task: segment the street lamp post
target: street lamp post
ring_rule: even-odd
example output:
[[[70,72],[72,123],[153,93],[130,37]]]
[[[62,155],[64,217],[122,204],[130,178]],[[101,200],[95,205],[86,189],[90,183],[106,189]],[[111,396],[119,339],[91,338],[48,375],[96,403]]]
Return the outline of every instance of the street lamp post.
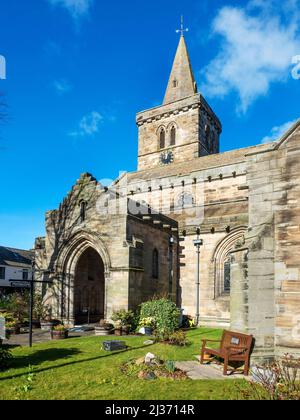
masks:
[[[30,291],[29,310],[29,346],[31,349],[33,342],[33,316],[34,296],[34,292],[35,272],[35,261],[33,258],[32,263],[32,274],[30,284]]]
[[[169,280],[169,297],[172,298],[173,286],[173,277],[174,272],[173,261],[173,249],[174,243],[175,241],[173,236],[171,236],[169,242],[169,252],[170,263]]]
[[[200,250],[202,245],[203,247],[203,241],[200,237],[200,229],[197,229],[197,239],[193,241],[195,248],[196,246],[197,260],[197,268],[196,289],[196,324],[198,327],[200,320]]]

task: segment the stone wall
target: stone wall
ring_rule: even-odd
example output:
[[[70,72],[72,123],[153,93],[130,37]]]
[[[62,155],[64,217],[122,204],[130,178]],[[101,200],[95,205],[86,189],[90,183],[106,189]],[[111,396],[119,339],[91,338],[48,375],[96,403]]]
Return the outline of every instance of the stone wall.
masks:
[[[230,323],[230,296],[225,293],[219,293],[218,276],[220,265],[233,246],[235,241],[242,237],[248,226],[248,188],[246,182],[246,170],[245,155],[248,149],[223,154],[223,160],[221,155],[213,155],[194,160],[192,164],[188,163],[176,165],[165,168],[154,168],[150,170],[129,174],[128,179],[132,196],[135,200],[149,202],[152,208],[167,215],[178,222],[180,235],[179,266],[179,301],[186,314],[194,317],[196,313],[196,294],[197,258],[193,240],[197,238],[196,230],[200,227],[204,245],[201,250],[201,284],[200,288],[201,320],[202,325],[228,327]],[[182,194],[192,195],[194,205],[188,204],[183,208],[178,203]],[[220,248],[220,256],[215,253]]]
[[[147,207],[140,215],[131,215],[127,209],[133,209],[132,200],[124,200],[117,198],[114,190],[109,190],[98,184],[94,178],[88,174],[83,174],[61,205],[58,210],[48,212],[46,216],[46,224],[47,236],[36,241],[36,254],[39,267],[40,278],[54,283],[48,287],[45,282],[44,288],[45,296],[45,302],[52,307],[52,317],[63,319],[71,324],[75,322],[75,314],[78,303],[82,301],[82,296],[86,291],[80,281],[89,284],[82,266],[82,258],[87,251],[97,253],[103,264],[104,281],[101,277],[101,295],[104,287],[104,310],[100,308],[101,315],[109,319],[115,310],[135,308],[141,303],[157,294],[169,292],[169,270],[170,262],[168,258],[169,240],[171,234],[177,242],[177,236],[178,232],[177,223],[161,215],[157,215],[154,223],[147,218]],[[158,281],[153,282],[151,275],[152,251],[156,246],[160,254],[160,275]],[[173,253],[174,279],[169,295],[176,301],[177,285],[177,248]],[[82,219],[81,204],[84,200],[86,204],[84,221]],[[93,266],[88,269],[93,273]]]
[[[241,317],[240,330],[245,330],[255,336],[256,342],[255,358],[262,359],[268,359],[287,352],[297,353],[300,349],[300,331],[299,327],[300,311],[300,279],[299,275],[300,231],[300,173],[299,122],[281,141],[272,145],[261,153],[251,153],[247,155],[247,184],[249,188],[249,229],[245,237],[245,244],[247,251],[247,269],[240,254],[243,250],[237,250],[234,257],[233,268],[234,275],[232,297],[232,308],[239,307],[238,312]],[[232,326],[238,328],[237,311],[232,314]]]
[[[177,300],[177,295],[178,273],[177,267],[178,243],[178,234],[176,226],[171,231],[171,226],[164,228],[164,222],[155,225],[154,222],[160,222],[160,217],[156,216],[146,221],[142,222],[137,218],[129,217],[127,232],[130,247],[131,261],[129,283],[129,305],[131,309],[135,309],[142,303],[153,298],[155,296],[169,296],[175,303]],[[153,278],[153,255],[154,250],[158,251],[159,268],[158,273],[158,278]],[[170,251],[170,237],[174,239],[173,252]],[[171,256],[174,262],[171,265]],[[173,273],[170,272],[173,267]]]

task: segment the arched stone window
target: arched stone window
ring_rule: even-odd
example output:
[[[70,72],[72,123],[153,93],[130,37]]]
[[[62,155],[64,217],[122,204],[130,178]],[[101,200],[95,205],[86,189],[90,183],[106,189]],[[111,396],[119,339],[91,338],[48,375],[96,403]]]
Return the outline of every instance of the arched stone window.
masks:
[[[175,146],[176,144],[176,127],[174,126],[172,126],[170,133],[170,144],[171,146]]]
[[[194,206],[195,205],[195,201],[194,196],[190,193],[186,192],[179,194],[177,205],[178,208],[190,208]]]
[[[215,132],[213,130],[212,134],[211,139],[209,146],[209,150],[211,154],[215,153],[215,146],[217,143],[217,136]]]
[[[161,128],[159,135],[159,141],[160,149],[164,149],[166,144],[166,136],[165,129],[163,128]]]
[[[80,206],[80,222],[83,223],[86,219],[86,211],[87,203],[85,201],[81,201]]]
[[[152,259],[152,276],[154,279],[158,279],[159,277],[159,253],[157,249],[154,249]]]
[[[231,284],[231,251],[233,251],[235,246],[238,241],[242,239],[246,231],[246,227],[241,227],[231,231],[231,233],[224,238],[217,246],[213,257],[214,271],[215,275],[214,284],[214,293],[216,299],[221,296],[230,294]]]
[[[225,262],[224,265],[224,293],[230,293],[231,287],[231,262],[229,257]]]

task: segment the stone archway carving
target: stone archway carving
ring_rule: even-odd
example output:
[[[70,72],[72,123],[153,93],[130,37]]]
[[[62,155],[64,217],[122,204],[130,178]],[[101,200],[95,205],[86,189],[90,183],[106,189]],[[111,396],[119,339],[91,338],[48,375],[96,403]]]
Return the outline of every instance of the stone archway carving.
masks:
[[[65,319],[70,324],[74,323],[74,286],[76,270],[77,265],[82,255],[90,248],[96,251],[99,255],[103,263],[104,267],[105,283],[109,280],[111,268],[111,263],[108,251],[101,237],[96,233],[86,230],[75,233],[61,250],[58,256],[55,266],[55,270],[61,283],[61,318]],[[106,314],[107,297],[105,292],[104,317]]]
[[[213,255],[212,262],[214,266],[214,297],[215,299],[221,296],[225,293],[224,286],[225,282],[224,275],[224,269],[230,257],[230,253],[233,249],[236,243],[243,238],[247,230],[248,227],[242,226],[232,230],[230,234],[220,241],[216,247],[215,251]]]

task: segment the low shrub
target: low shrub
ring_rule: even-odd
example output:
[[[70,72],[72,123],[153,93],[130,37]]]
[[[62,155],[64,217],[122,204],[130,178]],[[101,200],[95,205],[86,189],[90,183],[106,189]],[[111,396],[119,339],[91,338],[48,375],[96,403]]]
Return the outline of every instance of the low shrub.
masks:
[[[175,331],[174,333],[169,336],[169,344],[179,346],[187,346],[189,343],[186,333],[182,331]]]
[[[146,318],[141,318],[139,322],[139,325],[138,325],[140,328],[145,327],[154,328],[156,323],[154,318],[150,317]]]
[[[171,374],[175,372],[176,370],[175,362],[173,361],[169,361],[171,360],[165,362],[165,367],[167,371]]]
[[[63,332],[67,331],[67,328],[63,325],[58,325],[53,327],[53,331],[58,332]]]
[[[251,382],[247,388],[240,391],[243,399],[250,400],[300,400],[300,359],[297,359],[287,354],[284,358],[262,366],[258,366],[253,369],[252,373],[255,382]]]
[[[119,324],[124,327],[129,326],[131,327],[133,323],[135,315],[133,311],[127,311],[123,309],[122,310],[116,311],[113,313],[112,317],[112,321]]]
[[[136,360],[131,360],[123,364],[120,368],[121,372],[125,375],[129,377],[136,378],[143,380],[155,380],[160,378],[176,380],[182,381],[188,379],[187,374],[179,369],[177,369],[174,361],[165,361],[158,358],[154,359],[151,363],[145,363],[144,357]]]
[[[140,314],[140,319],[153,318],[155,325],[155,329],[154,334],[158,341],[165,341],[175,330],[178,326],[179,318],[179,311],[177,308],[176,304],[165,298],[156,300],[152,300],[142,304]]]

